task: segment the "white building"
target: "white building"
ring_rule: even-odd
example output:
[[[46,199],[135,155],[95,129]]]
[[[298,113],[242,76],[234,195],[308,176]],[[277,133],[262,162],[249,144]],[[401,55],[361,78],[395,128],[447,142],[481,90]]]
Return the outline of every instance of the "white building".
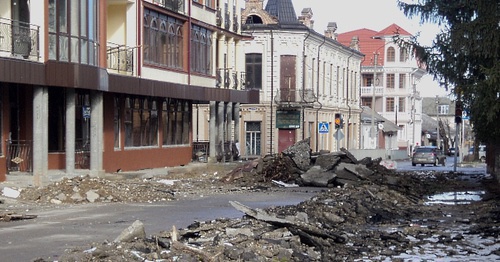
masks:
[[[361,105],[371,107],[373,111],[390,120],[399,127],[397,134],[397,142],[392,144],[393,149],[408,150],[409,153],[414,146],[419,144],[422,125],[422,104],[418,86],[418,82],[425,73],[423,67],[416,59],[411,56],[411,50],[399,46],[394,40],[395,35],[403,39],[408,38],[412,35],[395,23],[380,31],[375,31],[367,29],[361,29],[339,34],[338,41],[346,45],[352,45],[353,41],[358,43],[359,51],[366,55],[362,63]],[[368,149],[386,148],[387,144],[384,140],[385,135],[383,131],[378,128],[375,120],[368,123],[372,127],[362,130],[362,136],[366,138],[360,147]]]

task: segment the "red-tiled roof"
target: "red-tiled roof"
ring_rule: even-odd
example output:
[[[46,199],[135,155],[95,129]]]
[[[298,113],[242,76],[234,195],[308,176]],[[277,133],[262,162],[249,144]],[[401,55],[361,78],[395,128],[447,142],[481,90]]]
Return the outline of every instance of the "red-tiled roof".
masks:
[[[365,54],[365,58],[362,63],[362,66],[374,66],[374,56],[375,52],[378,53],[377,65],[384,65],[384,56],[385,48],[383,48],[385,44],[385,40],[381,39],[374,39],[374,37],[389,37],[398,34],[404,36],[412,36],[407,31],[395,24],[393,24],[378,32],[373,30],[364,28],[344,33],[338,34],[337,39],[340,43],[346,46],[350,46],[353,37],[358,37],[359,41],[359,48],[361,53]]]

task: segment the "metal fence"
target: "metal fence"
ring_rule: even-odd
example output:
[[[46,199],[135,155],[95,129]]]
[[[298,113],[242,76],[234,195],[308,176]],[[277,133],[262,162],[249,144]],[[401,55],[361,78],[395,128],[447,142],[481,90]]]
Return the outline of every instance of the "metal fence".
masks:
[[[22,172],[32,172],[32,140],[8,140],[7,143],[8,144],[7,149],[7,172],[19,171]]]

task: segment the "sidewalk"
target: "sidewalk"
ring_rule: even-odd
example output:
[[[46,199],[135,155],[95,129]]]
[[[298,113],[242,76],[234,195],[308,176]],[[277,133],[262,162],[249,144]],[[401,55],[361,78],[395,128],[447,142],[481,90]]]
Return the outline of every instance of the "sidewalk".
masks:
[[[189,164],[182,166],[147,169],[131,171],[107,173],[99,177],[111,180],[130,179],[140,177],[153,177],[161,175],[165,175],[173,171],[179,171],[188,172],[195,169],[206,169],[208,165],[222,165],[226,163],[215,163],[211,164],[200,162],[190,162]],[[0,196],[3,188],[8,187],[16,189],[31,187],[35,186],[35,178],[32,173],[22,172],[12,172],[6,176],[6,181],[0,183]],[[82,170],[80,169],[71,174],[67,174],[64,170],[49,170],[47,176],[40,179],[40,186],[43,187],[66,178],[82,176],[89,174],[89,170]]]

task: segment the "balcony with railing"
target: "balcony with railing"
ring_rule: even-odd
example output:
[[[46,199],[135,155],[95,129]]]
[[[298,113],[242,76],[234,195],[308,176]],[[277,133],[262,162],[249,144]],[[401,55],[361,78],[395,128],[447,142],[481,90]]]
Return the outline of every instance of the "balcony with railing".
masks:
[[[221,68],[217,70],[216,77],[216,87],[220,88],[229,89],[240,90],[244,89],[245,85],[245,72],[239,72],[234,70]]]
[[[39,34],[40,28],[39,26],[19,21],[3,18],[0,17],[0,56],[6,56],[23,59],[28,59],[34,61],[38,61],[40,56],[39,47]]]
[[[298,90],[294,89],[284,88],[280,88],[277,92],[273,100],[280,106],[296,107],[311,106],[317,99],[313,89]]]
[[[221,9],[219,8],[216,13],[216,25],[219,27],[223,26],[222,25],[222,16]]]
[[[166,9],[179,13],[185,13],[184,8],[184,0],[153,0],[153,3],[158,5]]]
[[[126,46],[108,42],[107,45],[107,68],[117,73],[124,74],[132,75],[134,66],[134,51],[136,48]]]
[[[384,87],[380,86],[374,86],[376,87],[370,86],[362,86],[361,89],[361,97],[369,97],[373,96],[380,97],[384,95]]]

